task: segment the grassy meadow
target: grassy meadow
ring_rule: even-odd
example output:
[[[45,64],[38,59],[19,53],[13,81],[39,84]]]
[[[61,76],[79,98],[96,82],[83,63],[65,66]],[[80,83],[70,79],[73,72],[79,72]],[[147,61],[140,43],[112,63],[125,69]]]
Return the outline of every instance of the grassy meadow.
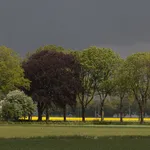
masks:
[[[148,150],[150,147],[150,126],[143,125],[118,126],[116,125],[110,126],[59,126],[39,125],[0,125],[0,149],[5,150],[41,150],[99,150],[142,150],[140,149]]]
[[[114,125],[115,126],[106,126],[108,127],[102,126],[103,127],[95,126],[66,126],[68,127],[62,126],[57,126],[39,125],[22,125],[18,126],[12,125],[14,126],[8,125],[4,125],[6,126],[0,126],[0,138],[24,138],[39,137],[52,136],[50,137],[69,136],[90,136],[95,137],[118,136],[149,136],[150,134],[150,126],[131,126],[120,126],[118,127]]]

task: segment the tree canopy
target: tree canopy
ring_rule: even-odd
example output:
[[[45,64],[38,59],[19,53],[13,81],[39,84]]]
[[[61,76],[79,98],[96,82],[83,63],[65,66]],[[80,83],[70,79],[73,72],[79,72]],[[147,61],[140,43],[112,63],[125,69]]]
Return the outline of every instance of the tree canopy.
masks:
[[[68,109],[72,111],[77,116],[77,112],[74,111],[77,105],[78,115],[80,114],[80,106],[81,110],[82,121],[85,121],[85,116],[90,115],[100,116],[102,122],[104,119],[104,110],[108,116],[113,113],[120,114],[120,122],[122,122],[123,118],[126,114],[139,113],[141,123],[143,123],[147,111],[150,115],[149,107],[150,93],[150,52],[136,53],[131,55],[124,59],[119,56],[116,52],[109,48],[103,48],[92,46],[80,51],[75,51],[68,49],[68,50],[60,46],[52,45],[45,45],[26,55],[26,58],[23,60],[11,49],[4,46],[0,46],[0,99],[2,100],[6,99],[2,110],[2,105],[3,101],[0,101],[1,109],[6,119],[7,118],[17,118],[22,115],[23,117],[31,115],[33,111],[33,102],[36,102],[38,113],[38,120],[42,122],[42,117],[45,112],[46,116],[47,122],[52,111],[52,110],[59,111],[63,114],[65,122]],[[23,102],[26,104],[23,97],[26,97],[25,99],[30,99],[28,104],[26,105],[16,103],[16,99],[19,103]],[[13,91],[18,89],[23,90],[28,96],[33,98],[28,98],[24,94],[19,91]],[[13,97],[13,93],[17,95]],[[10,99],[12,96],[12,102]],[[89,112],[90,108],[92,112]]]
[[[115,87],[115,79],[116,71],[118,67],[121,60],[120,56],[112,50],[108,48],[101,48],[95,47],[91,47],[87,49],[89,58],[87,64],[93,70],[92,73],[92,79],[95,80],[96,86],[95,84],[96,89],[96,93],[99,95],[100,103],[101,110],[100,111],[101,119],[103,122],[104,114],[104,103],[107,97],[108,96],[112,93]]]
[[[6,93],[10,90],[12,90],[20,86],[24,86],[25,88],[29,88],[29,80],[25,79],[24,76],[24,71],[21,67],[21,60],[17,54],[12,50],[4,46],[0,46],[0,91],[4,93]]]
[[[35,110],[35,104],[34,104],[32,99],[26,95],[25,96],[24,92],[17,90],[9,92],[5,98],[1,101],[1,109],[2,117],[6,120],[18,120],[20,116],[21,117],[23,116],[25,117],[32,114]]]
[[[26,77],[31,81],[31,87],[29,92],[32,96],[34,100],[38,102],[38,108],[40,112],[41,115],[45,108],[45,106],[51,105],[51,103],[55,104],[64,109],[65,110],[66,105],[70,105],[71,106],[75,105],[76,101],[76,95],[78,91],[79,85],[80,87],[79,78],[80,65],[79,63],[73,55],[55,51],[51,50],[43,50],[39,52],[37,52],[29,57],[28,61],[23,62],[23,69],[24,67]],[[39,119],[41,118],[39,115]]]
[[[150,54],[149,52],[145,52],[143,53],[137,53],[130,56],[126,59],[126,64],[125,62],[124,69],[126,70],[126,74],[128,81],[129,86],[130,84],[130,89],[131,89],[135,99],[137,100],[139,107],[140,111],[141,123],[143,123],[143,117],[146,103],[150,95]]]

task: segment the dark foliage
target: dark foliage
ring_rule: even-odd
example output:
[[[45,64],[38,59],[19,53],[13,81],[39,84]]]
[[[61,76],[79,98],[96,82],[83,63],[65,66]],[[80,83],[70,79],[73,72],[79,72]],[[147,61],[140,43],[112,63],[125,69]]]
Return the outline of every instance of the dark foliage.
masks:
[[[26,94],[32,95],[33,100],[37,102],[38,103],[38,107],[39,121],[41,121],[42,114],[46,107],[49,106],[49,107],[53,104],[57,105],[58,106],[64,110],[64,121],[65,119],[65,113],[66,105],[70,105],[71,107],[75,106],[76,102],[76,97],[78,90],[80,86],[79,76],[80,70],[80,64],[73,55],[55,51],[49,50],[44,50],[39,52],[38,52],[30,56],[22,65],[25,72],[25,77],[28,78],[31,82],[30,90],[25,92],[28,93]]]

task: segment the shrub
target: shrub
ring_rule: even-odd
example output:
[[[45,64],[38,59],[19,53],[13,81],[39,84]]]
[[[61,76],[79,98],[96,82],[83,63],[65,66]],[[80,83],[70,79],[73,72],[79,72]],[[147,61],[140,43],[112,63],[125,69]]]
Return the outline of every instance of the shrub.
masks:
[[[8,121],[9,120],[15,120],[15,121],[19,119],[21,116],[25,116],[23,117],[30,115],[34,112],[36,107],[31,98],[24,94],[24,92],[17,90],[9,92],[2,102],[1,103],[1,115],[3,119]]]

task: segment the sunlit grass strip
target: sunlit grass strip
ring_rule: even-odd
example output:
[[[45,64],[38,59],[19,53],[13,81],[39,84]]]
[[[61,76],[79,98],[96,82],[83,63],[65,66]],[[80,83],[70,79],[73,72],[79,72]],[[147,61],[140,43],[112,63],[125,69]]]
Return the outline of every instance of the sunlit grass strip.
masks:
[[[138,122],[139,120],[139,118],[123,118],[123,121],[128,122]],[[119,122],[120,120],[120,118],[104,118],[104,121],[108,122],[112,122],[110,121],[115,122]],[[80,117],[67,117],[67,121],[82,121],[82,118]],[[50,117],[50,119],[48,120],[53,121],[63,121],[63,117]],[[85,118],[86,121],[99,121],[102,119],[98,118]],[[145,123],[146,122],[150,122],[150,118],[144,118]],[[38,120],[38,117],[34,117],[36,116],[32,117],[33,122],[34,121]],[[46,121],[46,117],[42,117],[43,122],[45,119]],[[28,120],[28,118],[27,116],[25,120]],[[24,118],[19,118],[22,120],[24,120]]]

